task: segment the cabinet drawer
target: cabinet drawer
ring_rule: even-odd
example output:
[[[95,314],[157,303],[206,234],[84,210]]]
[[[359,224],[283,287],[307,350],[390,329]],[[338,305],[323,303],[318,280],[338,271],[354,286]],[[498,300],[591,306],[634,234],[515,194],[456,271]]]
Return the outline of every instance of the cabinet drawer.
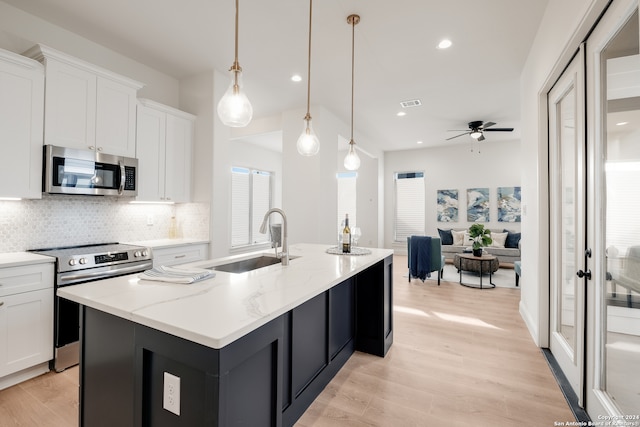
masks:
[[[188,263],[206,259],[208,246],[207,244],[190,244],[182,246],[169,248],[163,248],[153,249],[153,260],[154,266],[168,266]]]
[[[48,263],[46,264],[39,264],[4,268],[0,268],[0,296],[4,296],[53,287],[54,279],[54,263]]]

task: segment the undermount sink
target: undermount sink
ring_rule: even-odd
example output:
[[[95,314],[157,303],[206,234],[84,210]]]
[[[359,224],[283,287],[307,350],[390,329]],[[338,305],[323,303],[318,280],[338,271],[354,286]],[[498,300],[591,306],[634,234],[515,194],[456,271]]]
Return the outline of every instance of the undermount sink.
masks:
[[[272,256],[263,255],[257,257],[235,261],[230,263],[209,267],[212,269],[232,273],[242,273],[269,266],[275,264],[280,263],[282,259]],[[298,258],[290,256],[290,259]]]

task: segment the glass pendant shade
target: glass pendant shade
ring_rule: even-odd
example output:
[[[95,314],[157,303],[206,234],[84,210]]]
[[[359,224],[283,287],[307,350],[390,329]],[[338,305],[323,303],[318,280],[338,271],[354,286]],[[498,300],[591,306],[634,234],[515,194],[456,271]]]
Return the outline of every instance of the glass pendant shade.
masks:
[[[235,127],[244,127],[248,125],[252,118],[253,112],[252,106],[242,88],[242,70],[234,65],[230,70],[231,78],[231,82],[226,92],[219,102],[217,110],[219,118],[226,126]]]
[[[307,115],[304,120],[303,130],[297,141],[297,150],[300,155],[307,156],[312,156],[316,155],[319,151],[320,145],[318,138],[313,130],[311,117]]]
[[[482,136],[482,132],[476,130],[476,131],[471,132],[470,135],[472,138],[477,140],[478,139]]]
[[[360,159],[355,149],[355,143],[352,139],[349,143],[349,150],[344,160],[344,167],[348,170],[357,170],[360,166]]]

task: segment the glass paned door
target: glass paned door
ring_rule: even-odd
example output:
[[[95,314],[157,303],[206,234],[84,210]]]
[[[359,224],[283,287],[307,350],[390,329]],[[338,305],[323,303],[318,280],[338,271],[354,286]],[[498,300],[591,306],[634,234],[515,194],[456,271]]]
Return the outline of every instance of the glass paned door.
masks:
[[[582,47],[548,95],[549,119],[550,188],[550,321],[550,349],[569,381],[574,391],[582,402],[584,350],[584,284],[576,274],[583,264],[585,239],[584,226],[585,199],[584,191],[586,179],[585,162],[583,75],[584,77],[584,55]]]
[[[587,371],[587,410],[593,420],[602,415],[615,415],[640,425],[640,419],[629,419],[624,416],[640,416],[640,223],[639,219],[640,199],[640,38],[637,0],[622,0],[614,2],[587,41],[588,108],[594,120],[590,123],[588,143],[590,172],[588,180],[589,193],[593,195],[588,212],[594,219],[588,223],[588,229],[593,231],[589,243],[597,249],[591,262],[595,281],[589,293],[589,299],[594,302],[588,305],[589,335],[594,337],[593,344],[588,347],[587,354],[593,361]]]

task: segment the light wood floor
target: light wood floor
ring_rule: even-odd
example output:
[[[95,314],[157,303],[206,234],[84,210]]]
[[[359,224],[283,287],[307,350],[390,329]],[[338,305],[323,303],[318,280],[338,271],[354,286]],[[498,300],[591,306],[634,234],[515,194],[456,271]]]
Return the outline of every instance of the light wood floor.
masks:
[[[455,282],[443,282],[439,288],[435,280],[406,282],[406,257],[394,256],[394,343],[387,356],[382,358],[356,352],[297,423],[299,427],[316,426],[491,426],[554,426],[554,421],[565,422],[574,419],[540,351],[534,344],[518,312],[520,290],[501,288],[480,290],[463,287]],[[49,373],[0,392],[0,427],[19,426],[76,427],[77,423],[78,367],[59,374]]]

